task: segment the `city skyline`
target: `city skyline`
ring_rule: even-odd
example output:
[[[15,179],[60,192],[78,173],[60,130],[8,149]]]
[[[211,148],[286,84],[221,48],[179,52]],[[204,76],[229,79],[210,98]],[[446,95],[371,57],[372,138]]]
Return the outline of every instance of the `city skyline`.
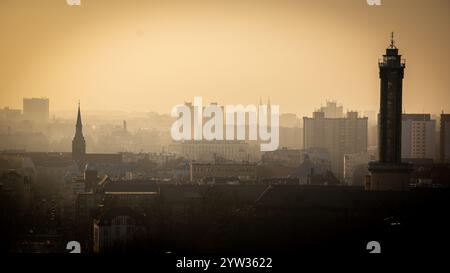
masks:
[[[325,99],[317,105],[311,106],[311,111],[306,113],[303,115],[298,113],[282,111],[282,106],[280,106],[280,115],[296,115],[297,119],[301,119],[304,117],[311,117],[314,112],[323,112],[328,103],[332,103],[341,106],[344,114],[348,112],[357,112],[359,117],[368,117],[371,121],[379,110],[375,109],[353,108],[346,107],[346,105],[340,101],[335,99]],[[105,117],[111,114],[115,114],[109,118],[112,119],[121,119],[127,116],[139,116],[151,114],[154,114],[162,116],[170,116],[170,111],[164,112],[153,111],[152,109],[133,110],[131,109],[127,110],[119,108],[115,109],[86,109],[82,106],[84,114],[89,117]],[[23,99],[40,99],[49,100],[49,116],[48,121],[55,119],[76,119],[77,115],[76,111],[79,103],[82,105],[81,99],[74,103],[72,109],[51,109],[51,98],[47,97],[28,97],[21,99],[21,104],[16,107],[12,107],[11,105],[5,105],[0,107],[0,110],[10,110],[15,111],[19,110],[23,116]],[[403,114],[430,114],[433,118],[443,113],[450,113],[450,111],[439,110],[426,112],[425,110],[413,112],[409,112],[405,108]],[[225,105],[213,100],[206,102],[206,105],[212,104]],[[191,100],[184,100],[183,103],[192,103],[192,97]],[[259,102],[263,101],[265,102],[270,101],[270,97],[265,100],[260,99]],[[82,117],[83,121],[86,117]]]
[[[121,263],[128,267],[140,261],[153,270],[160,263],[165,268],[238,270],[303,268],[297,257],[307,258],[311,254],[325,261],[328,255],[339,257],[392,256],[403,265],[408,264],[398,255],[435,257],[448,252],[450,224],[446,217],[450,201],[450,79],[448,73],[450,37],[448,33],[450,0],[390,0],[376,1],[354,0],[246,0],[242,1],[180,0],[155,1],[149,0],[58,0],[38,1],[0,0],[0,182],[0,251],[7,254],[34,253],[81,253],[85,256],[117,254],[125,258],[130,253],[134,261]]]
[[[397,41],[407,59],[404,110],[409,113],[431,113],[450,112],[447,70],[450,55],[447,50],[450,40],[445,27],[450,22],[446,13],[449,3],[444,1],[386,1],[379,7],[369,6],[363,1],[307,1],[296,4],[289,0],[277,5],[270,1],[264,1],[256,5],[249,3],[206,3],[198,1],[187,4],[172,2],[164,4],[154,2],[134,1],[135,5],[127,5],[114,1],[85,2],[81,7],[70,7],[64,2],[39,2],[3,1],[0,16],[2,22],[0,34],[5,42],[0,45],[2,62],[0,66],[0,107],[20,108],[22,97],[51,97],[50,111],[73,110],[80,98],[85,111],[95,110],[152,111],[163,114],[168,113],[173,106],[198,95],[204,96],[205,101],[226,104],[250,104],[269,97],[279,105],[281,113],[296,113],[299,117],[308,115],[328,98],[335,99],[350,110],[378,110],[378,84],[376,60],[389,42],[389,32],[395,31]],[[172,96],[160,96],[168,92]]]

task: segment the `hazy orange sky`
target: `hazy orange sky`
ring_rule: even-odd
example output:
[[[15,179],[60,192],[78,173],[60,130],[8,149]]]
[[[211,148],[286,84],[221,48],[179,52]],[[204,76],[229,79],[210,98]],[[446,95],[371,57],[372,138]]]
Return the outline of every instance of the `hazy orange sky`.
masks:
[[[175,104],[193,100],[193,96],[203,96],[204,102],[216,101],[222,104],[255,104],[270,96],[272,103],[280,104],[280,111],[307,115],[327,99],[335,99],[342,103],[345,109],[363,110],[370,109],[379,110],[379,85],[377,61],[388,45],[390,32],[395,30],[397,44],[407,63],[404,86],[404,107],[407,112],[450,112],[450,80],[448,68],[450,61],[450,0],[382,0],[383,7],[369,7],[365,0],[336,0],[216,1],[82,0],[81,7],[69,7],[64,0],[0,0],[0,106],[22,108],[22,97],[49,97],[51,111],[75,109],[79,98],[84,110],[100,110],[153,111],[168,113]]]

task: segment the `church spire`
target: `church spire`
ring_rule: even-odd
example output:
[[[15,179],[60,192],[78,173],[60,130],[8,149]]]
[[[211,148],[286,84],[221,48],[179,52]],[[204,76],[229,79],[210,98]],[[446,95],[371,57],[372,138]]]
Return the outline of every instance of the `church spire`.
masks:
[[[81,114],[80,107],[80,100],[78,103],[78,104],[77,122],[76,123],[76,132],[75,136],[79,136],[83,137],[82,128]]]
[[[84,137],[82,131],[81,111],[80,110],[80,102],[78,102],[78,109],[76,125],[76,130],[74,138],[72,142],[72,156],[75,160],[79,161],[83,159],[86,153],[86,146]]]

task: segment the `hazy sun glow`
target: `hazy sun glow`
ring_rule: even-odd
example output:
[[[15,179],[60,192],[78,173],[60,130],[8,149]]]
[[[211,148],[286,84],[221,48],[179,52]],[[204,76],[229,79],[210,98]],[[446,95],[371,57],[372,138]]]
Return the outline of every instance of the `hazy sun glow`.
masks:
[[[382,7],[370,7],[362,0],[338,1],[333,0],[309,1],[204,1],[83,0],[81,7],[69,7],[64,0],[33,1],[1,0],[0,5],[0,107],[7,106],[21,108],[22,97],[50,97],[52,110],[74,109],[79,98],[86,110],[138,110],[168,113],[173,106],[201,95],[207,103],[213,101],[223,104],[257,104],[261,96],[265,101],[269,97],[280,106],[281,112],[292,112],[301,115],[307,115],[327,99],[337,99],[345,108],[359,110],[371,109],[378,110],[379,86],[377,62],[387,46],[390,32],[395,30],[400,51],[407,60],[404,95],[404,107],[407,112],[431,112],[450,111],[450,97],[448,72],[450,37],[448,30],[450,2],[445,0],[385,0]]]

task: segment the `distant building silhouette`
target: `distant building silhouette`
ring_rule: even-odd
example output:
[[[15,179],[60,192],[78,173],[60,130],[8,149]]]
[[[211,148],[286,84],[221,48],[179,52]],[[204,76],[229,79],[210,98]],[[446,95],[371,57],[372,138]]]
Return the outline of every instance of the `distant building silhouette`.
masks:
[[[192,140],[184,141],[179,144],[179,150],[181,155],[187,159],[200,161],[207,162],[214,162],[217,156],[227,160],[238,162],[247,161],[256,161],[257,153],[250,151],[250,145],[244,141],[236,140],[235,141],[231,140],[218,140],[208,141],[204,140],[198,141]]]
[[[35,121],[40,122],[47,122],[49,118],[49,99],[47,98],[24,98],[23,101],[23,116],[25,120]]]
[[[368,145],[369,147],[373,147],[377,146],[378,138],[378,119],[377,112],[372,110],[364,110],[362,114],[363,116],[368,117]]]
[[[10,121],[13,120],[17,120],[21,119],[22,115],[22,111],[19,109],[10,109],[9,107],[5,107],[2,109],[0,109],[0,120]]]
[[[362,152],[358,153],[346,154],[344,157],[344,180],[347,185],[358,186],[362,185],[362,182],[355,185],[356,180],[363,180],[365,175],[368,173],[367,167],[369,163],[372,159],[371,155],[367,152]],[[361,179],[359,179],[358,174],[362,172],[360,169],[362,168],[365,170]]]
[[[303,132],[304,149],[317,148],[323,148],[327,150],[330,156],[331,166],[332,170],[339,178],[343,178],[344,166],[344,154],[367,152],[367,125],[368,121],[367,117],[358,117],[358,112],[348,112],[346,118],[327,118],[324,112],[314,112],[312,118],[308,117],[303,117],[303,123],[304,127]]]
[[[338,105],[336,101],[326,101],[326,106],[321,106],[319,111],[317,112],[323,112],[325,116],[325,118],[343,118],[344,116],[343,107],[342,105]]]
[[[214,163],[208,163],[190,162],[190,182],[204,182],[209,179],[215,182],[216,179],[227,178],[233,178],[238,181],[241,180],[245,181],[252,180],[256,179],[256,164],[252,163],[222,163],[218,162]]]

